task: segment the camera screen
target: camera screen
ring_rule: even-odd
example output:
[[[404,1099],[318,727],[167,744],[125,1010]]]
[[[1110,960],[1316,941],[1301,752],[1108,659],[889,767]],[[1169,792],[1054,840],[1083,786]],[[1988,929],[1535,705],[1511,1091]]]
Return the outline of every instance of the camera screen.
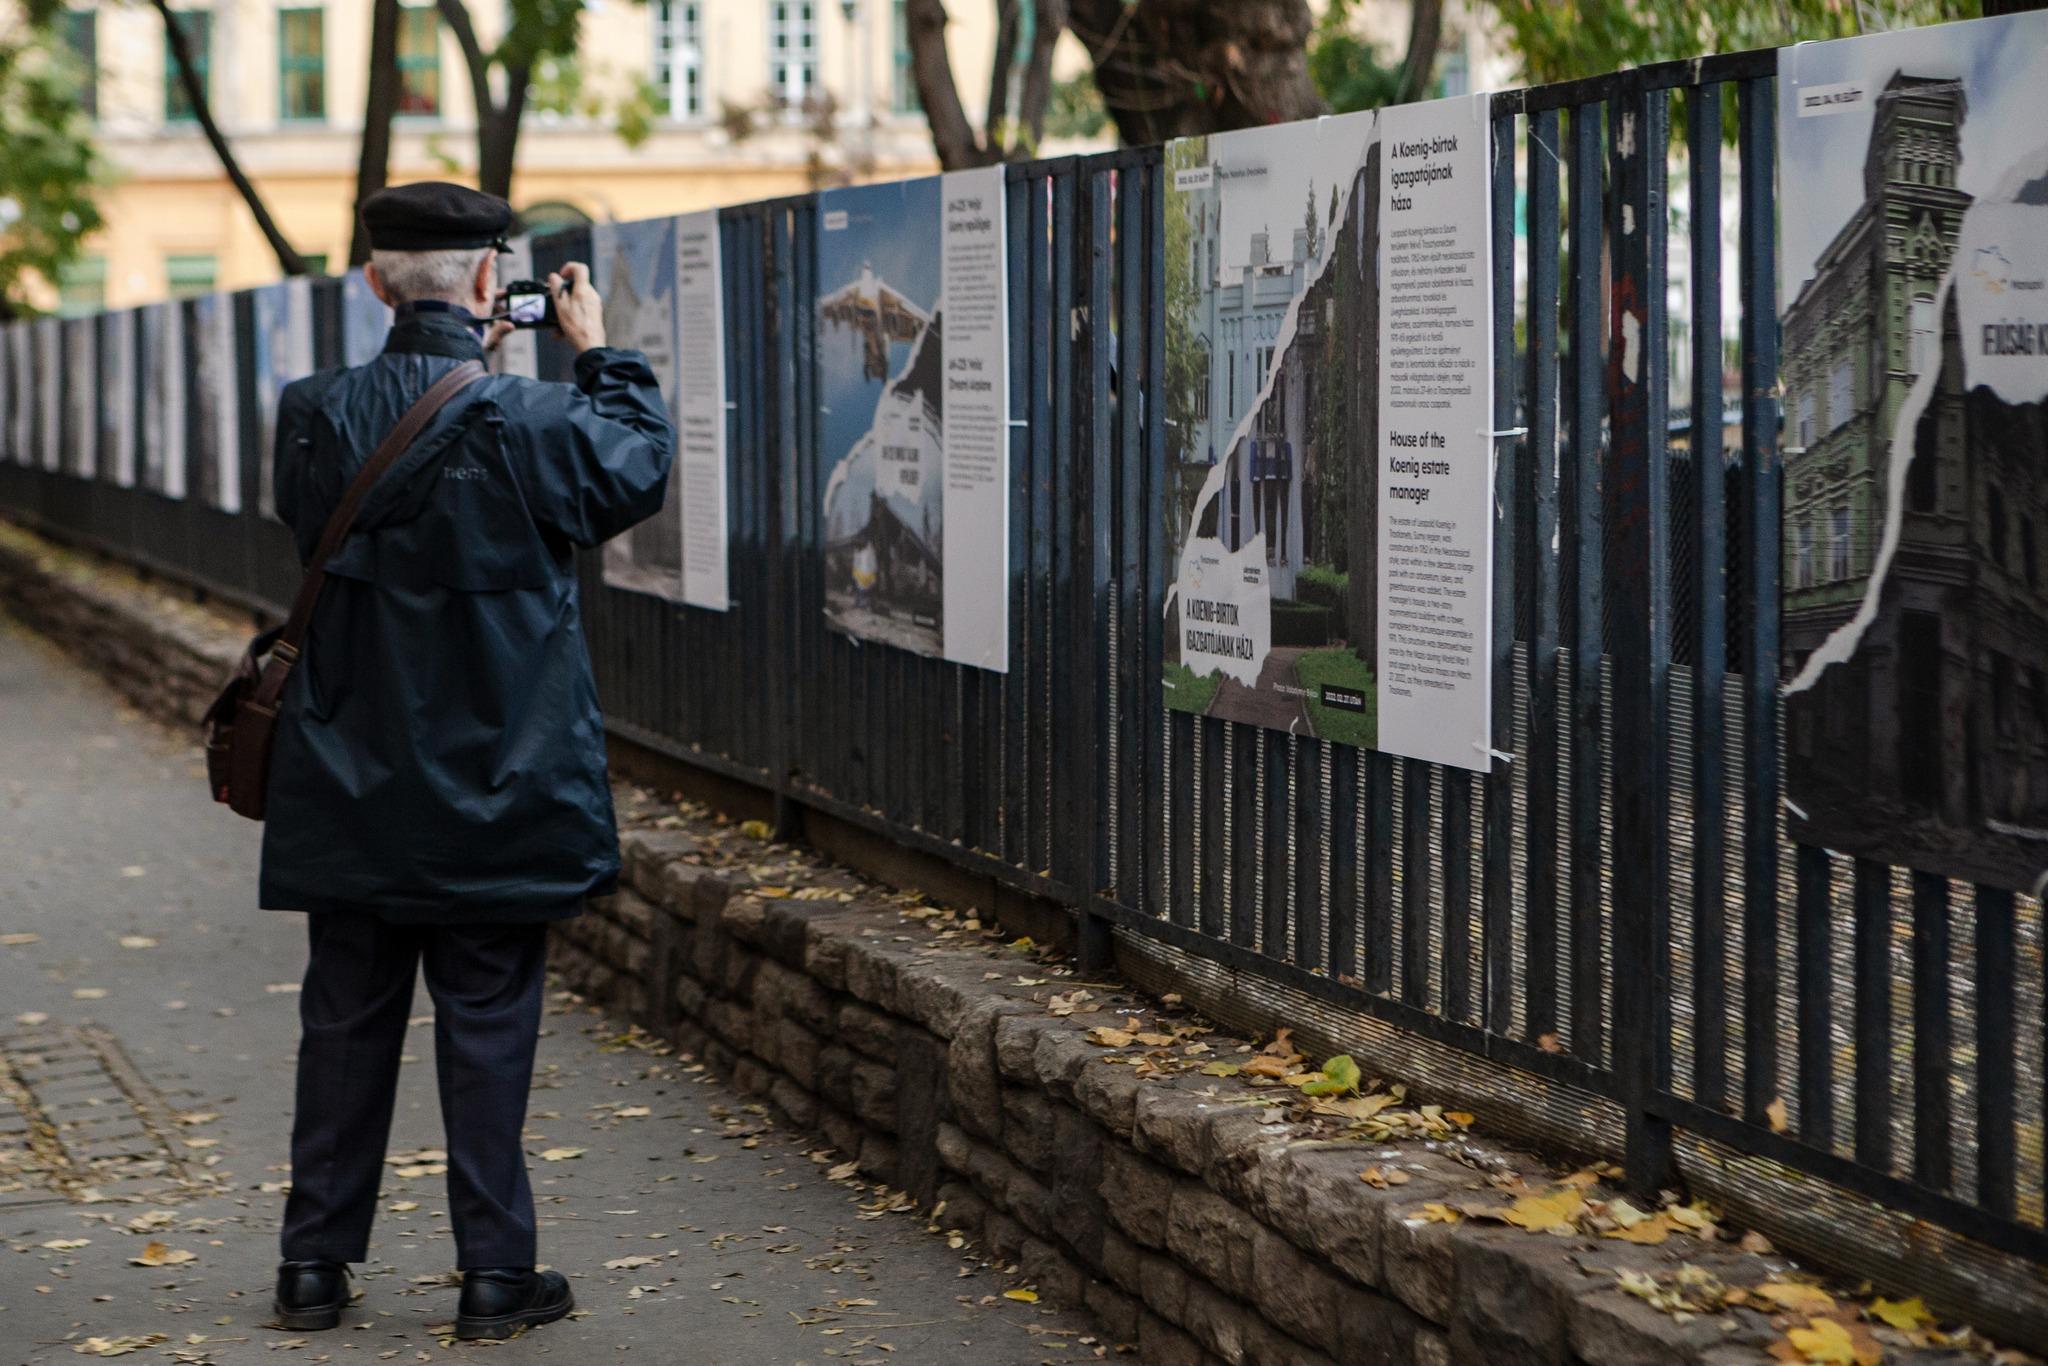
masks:
[[[538,324],[543,322],[546,316],[547,296],[541,293],[518,293],[508,296],[507,312],[510,320],[516,324]]]

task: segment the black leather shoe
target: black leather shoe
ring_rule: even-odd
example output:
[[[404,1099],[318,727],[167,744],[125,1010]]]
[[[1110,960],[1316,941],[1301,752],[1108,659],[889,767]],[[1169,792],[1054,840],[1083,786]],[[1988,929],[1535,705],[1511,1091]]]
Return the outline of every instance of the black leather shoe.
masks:
[[[557,1270],[537,1271],[515,1268],[479,1268],[465,1272],[456,1322],[456,1337],[463,1339],[505,1339],[525,1328],[564,1318],[575,1306],[567,1279]]]
[[[349,1273],[345,1264],[318,1260],[284,1260],[278,1266],[274,1311],[279,1327],[302,1331],[317,1331],[336,1327],[348,1298],[347,1278]]]

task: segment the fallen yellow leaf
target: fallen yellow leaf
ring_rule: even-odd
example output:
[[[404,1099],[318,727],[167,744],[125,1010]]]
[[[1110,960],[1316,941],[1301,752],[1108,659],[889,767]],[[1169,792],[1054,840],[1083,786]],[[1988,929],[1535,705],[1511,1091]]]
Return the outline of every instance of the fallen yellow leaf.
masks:
[[[1893,1301],[1881,1297],[1874,1300],[1869,1308],[1872,1315],[1899,1331],[1910,1332],[1935,1325],[1936,1320],[1918,1296],[1901,1301]]]
[[[1097,1026],[1089,1030],[1086,1035],[1088,1041],[1099,1046],[1114,1048],[1118,1048],[1130,1045],[1135,1037],[1130,1031],[1110,1026]]]
[[[1789,1126],[1788,1108],[1782,1097],[1773,1100],[1765,1108],[1765,1115],[1770,1129],[1775,1133],[1785,1133]]]
[[[1883,1359],[1883,1348],[1872,1340],[1861,1340],[1838,1320],[1815,1316],[1806,1327],[1789,1329],[1787,1338],[1806,1362],[1821,1366],[1876,1366]]]
[[[1424,1222],[1455,1224],[1464,1217],[1459,1210],[1439,1202],[1429,1202],[1422,1207],[1420,1214]]]
[[[129,1264],[146,1267],[159,1267],[184,1264],[197,1260],[197,1254],[186,1250],[172,1249],[162,1242],[152,1240],[146,1244],[141,1254],[131,1259]]]
[[[1524,1196],[1501,1215],[1506,1222],[1531,1232],[1551,1232],[1562,1233],[1571,1231],[1575,1220],[1585,1207],[1583,1195],[1577,1187],[1565,1186],[1547,1194]]]
[[[1004,1298],[1025,1303],[1036,1303],[1040,1298],[1033,1290],[1018,1288],[1003,1291]]]
[[[1770,1281],[1754,1287],[1749,1291],[1753,1298],[1763,1300],[1780,1309],[1797,1313],[1818,1314],[1834,1311],[1836,1305],[1833,1297],[1818,1287],[1807,1283],[1786,1281]]]
[[[583,1155],[588,1150],[580,1147],[555,1147],[543,1151],[540,1155],[543,1161],[555,1162],[577,1158]]]
[[[1639,1245],[1660,1245],[1667,1241],[1674,1228],[1665,1214],[1660,1214],[1653,1216],[1644,1216],[1631,1223],[1622,1224],[1615,1229],[1607,1231],[1604,1236]],[[1614,1211],[1610,1205],[1609,1211],[1610,1217]]]

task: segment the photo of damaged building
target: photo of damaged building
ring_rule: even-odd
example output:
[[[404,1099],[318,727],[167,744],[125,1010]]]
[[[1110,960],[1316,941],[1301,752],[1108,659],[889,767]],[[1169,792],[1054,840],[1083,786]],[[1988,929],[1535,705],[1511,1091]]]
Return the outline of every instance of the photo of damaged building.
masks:
[[[1821,254],[1784,315],[1783,677],[1796,687],[1786,695],[1787,790],[1796,839],[2007,887],[2029,888],[2048,863],[2048,528],[2048,417],[2039,403],[2013,404],[1965,381],[1965,346],[1947,277],[1997,264],[1955,260],[1970,195],[1958,186],[1967,93],[1957,78],[1895,70],[1881,87],[1863,163],[1863,201]],[[1875,610],[1849,657],[1801,681],[1811,655],[1856,617],[1880,571]],[[1892,489],[1900,496],[1897,542],[1887,568],[1881,555]],[[1916,381],[1932,373],[1915,421]]]

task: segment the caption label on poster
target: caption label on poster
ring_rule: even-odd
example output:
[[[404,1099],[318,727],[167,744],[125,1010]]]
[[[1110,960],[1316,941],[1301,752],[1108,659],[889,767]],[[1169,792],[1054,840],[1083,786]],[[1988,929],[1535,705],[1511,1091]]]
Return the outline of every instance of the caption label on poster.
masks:
[[[1490,136],[1486,96],[1474,96],[1382,110],[1384,161],[1381,224],[1379,483],[1381,513],[1379,634],[1381,749],[1432,762],[1479,770],[1489,767],[1491,571],[1492,539]]]
[[[691,606],[725,612],[729,606],[726,466],[727,414],[721,247],[717,211],[702,211],[677,219],[677,305],[679,314],[676,484],[680,484],[683,526],[683,600]]]
[[[994,167],[943,175],[942,308],[945,342],[943,511],[950,551],[943,580],[944,657],[952,662],[1003,672],[1007,667],[1008,595],[1006,582],[1010,448],[1006,291],[1007,280],[1002,168]]]

